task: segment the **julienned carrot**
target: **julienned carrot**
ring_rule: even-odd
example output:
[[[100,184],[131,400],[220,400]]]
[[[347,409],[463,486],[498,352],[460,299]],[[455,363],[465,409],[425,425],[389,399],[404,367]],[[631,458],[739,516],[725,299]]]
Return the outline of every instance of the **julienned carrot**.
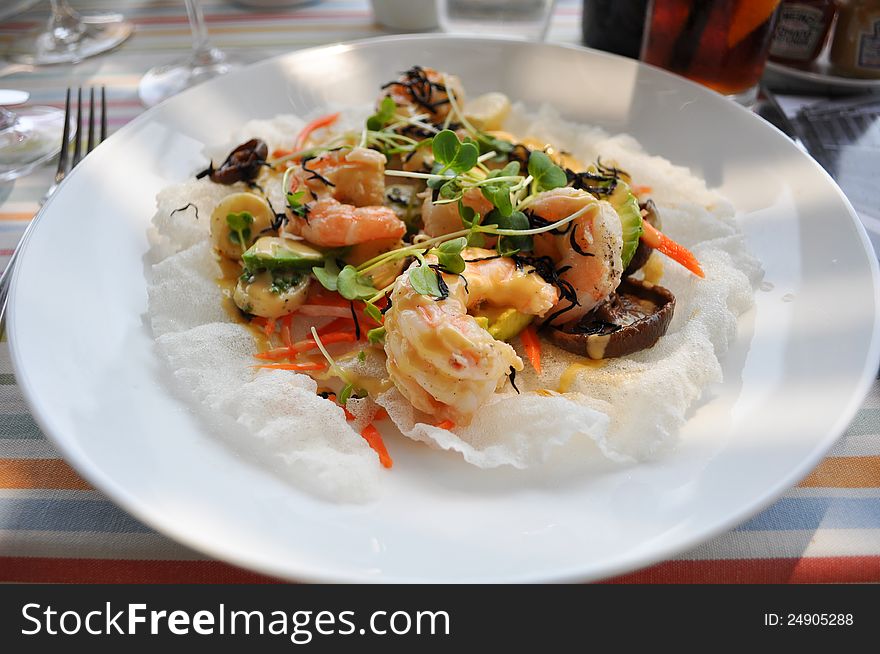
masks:
[[[387,411],[383,408],[379,408],[373,416],[372,421],[380,421],[385,420],[389,418]]]
[[[361,435],[378,455],[380,463],[386,468],[392,468],[393,462],[388,453],[380,433],[371,422],[362,430]]]
[[[339,405],[343,410],[347,421],[352,421],[356,419],[356,416],[349,411],[344,405]],[[338,404],[336,393],[331,392],[326,395],[325,399]]]
[[[317,118],[306,125],[299,134],[296,139],[294,146],[294,152],[303,150],[309,137],[315,130],[332,125],[340,117],[338,112]]]
[[[263,360],[272,360],[293,357],[301,353],[318,348],[315,339],[306,339],[293,343],[286,347],[276,348],[255,354],[255,357]],[[343,342],[355,342],[356,338],[355,334],[351,332],[331,332],[321,336],[321,340],[324,345]]]
[[[322,290],[310,293],[305,304],[349,308],[349,301],[344,298],[336,292],[326,291],[322,289]]]
[[[520,334],[526,355],[530,361],[535,371],[540,375],[542,371],[541,356],[541,344],[534,327],[530,325]]]
[[[343,342],[354,342],[356,339],[355,334],[351,332],[331,332],[321,335],[321,340],[324,345]],[[290,347],[298,352],[301,352],[317,348],[317,342],[313,339],[306,339],[295,343]]]
[[[642,221],[643,232],[641,238],[647,245],[659,251],[679,263],[697,276],[702,278],[705,276],[695,255],[686,248],[663,234],[646,221]]]
[[[260,368],[285,370],[300,371],[311,371],[322,370],[326,368],[326,363],[322,362],[302,362],[298,363],[278,363],[260,364],[253,367]]]
[[[635,196],[641,196],[649,194],[652,192],[652,187],[644,185],[634,185],[629,188]]]
[[[349,316],[345,318],[337,318],[333,320],[317,330],[319,337],[329,333],[343,330],[343,328],[351,327],[352,320]]]
[[[450,430],[455,427],[455,423],[452,421],[447,419],[435,425],[435,427],[443,429]]]
[[[264,327],[264,333],[267,338],[271,338],[275,331],[276,327],[276,321],[274,318],[266,319],[266,323]]]
[[[293,153],[293,151],[285,149],[277,148],[271,154],[272,159],[278,159],[286,156]]]
[[[283,344],[287,347],[291,347],[291,325],[293,314],[288,314],[283,316],[281,320],[281,336]]]

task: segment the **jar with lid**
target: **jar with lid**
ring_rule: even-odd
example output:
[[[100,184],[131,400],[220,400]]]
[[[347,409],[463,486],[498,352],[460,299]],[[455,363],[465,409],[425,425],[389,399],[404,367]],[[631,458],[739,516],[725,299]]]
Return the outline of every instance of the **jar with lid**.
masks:
[[[770,50],[770,59],[776,61],[792,65],[805,65],[815,60],[819,55],[825,44],[838,7],[836,0],[783,0],[779,17]]]
[[[880,78],[880,0],[847,0],[841,2],[837,23],[835,27],[830,54],[830,60],[835,73],[846,76],[865,78]]]

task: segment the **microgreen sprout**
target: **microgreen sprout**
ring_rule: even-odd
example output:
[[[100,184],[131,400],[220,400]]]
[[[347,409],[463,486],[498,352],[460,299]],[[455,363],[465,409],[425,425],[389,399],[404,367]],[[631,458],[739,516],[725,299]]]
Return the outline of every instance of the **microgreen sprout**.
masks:
[[[226,222],[230,229],[230,233],[229,237],[230,241],[239,245],[244,250],[247,246],[251,237],[251,231],[250,227],[254,222],[254,217],[250,212],[246,211],[235,213],[229,213],[226,218]]]
[[[328,363],[330,372],[344,382],[345,385],[338,395],[339,403],[344,406],[353,394],[357,396],[365,395],[365,392],[361,390],[355,391],[354,381],[348,375],[336,362],[329,353],[320,338],[314,326],[311,326],[311,333],[317,347]]]

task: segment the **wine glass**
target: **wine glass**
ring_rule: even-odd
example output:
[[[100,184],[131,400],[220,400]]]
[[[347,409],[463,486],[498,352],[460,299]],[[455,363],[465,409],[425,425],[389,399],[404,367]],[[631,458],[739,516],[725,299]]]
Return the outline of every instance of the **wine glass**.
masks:
[[[147,106],[152,106],[184,90],[216,76],[224,74],[237,65],[227,60],[226,55],[210,43],[202,9],[198,0],[185,0],[188,17],[193,37],[193,50],[187,59],[154,68],[148,71],[140,81],[138,93],[142,103]]]
[[[11,110],[7,108],[22,105],[29,99],[29,93],[22,91],[0,89],[0,182],[10,181],[27,174],[56,155],[61,147],[65,116],[65,112],[51,107],[35,106],[18,108]]]
[[[132,34],[134,25],[125,21],[121,14],[108,14],[92,16],[82,16],[72,9],[66,0],[51,0],[51,15],[45,30],[35,35],[29,35],[13,46],[10,59],[23,63],[35,65],[71,63],[102,53],[118,46]]]

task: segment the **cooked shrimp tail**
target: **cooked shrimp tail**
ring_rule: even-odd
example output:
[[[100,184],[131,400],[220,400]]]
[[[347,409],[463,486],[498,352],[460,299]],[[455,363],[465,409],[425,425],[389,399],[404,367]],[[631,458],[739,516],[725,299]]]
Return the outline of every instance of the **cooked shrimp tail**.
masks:
[[[557,291],[528,266],[520,267],[511,258],[487,257],[492,252],[472,248],[463,251],[464,260],[470,261],[461,275],[441,274],[449,293],[442,299],[420,294],[414,289],[407,273],[398,277],[391,295],[391,307],[385,315],[387,371],[398,389],[418,410],[461,425],[469,424],[477,410],[504,384],[511,370],[522,370],[523,362],[510,345],[493,337],[468,310],[484,303],[510,306],[523,313],[542,315],[556,303]]]
[[[341,203],[333,198],[327,197],[319,200],[309,207],[306,218],[289,214],[286,229],[291,233],[302,236],[308,242],[321,247],[343,247],[380,239],[399,239],[405,234],[406,226],[389,207],[382,206],[358,207]]]

